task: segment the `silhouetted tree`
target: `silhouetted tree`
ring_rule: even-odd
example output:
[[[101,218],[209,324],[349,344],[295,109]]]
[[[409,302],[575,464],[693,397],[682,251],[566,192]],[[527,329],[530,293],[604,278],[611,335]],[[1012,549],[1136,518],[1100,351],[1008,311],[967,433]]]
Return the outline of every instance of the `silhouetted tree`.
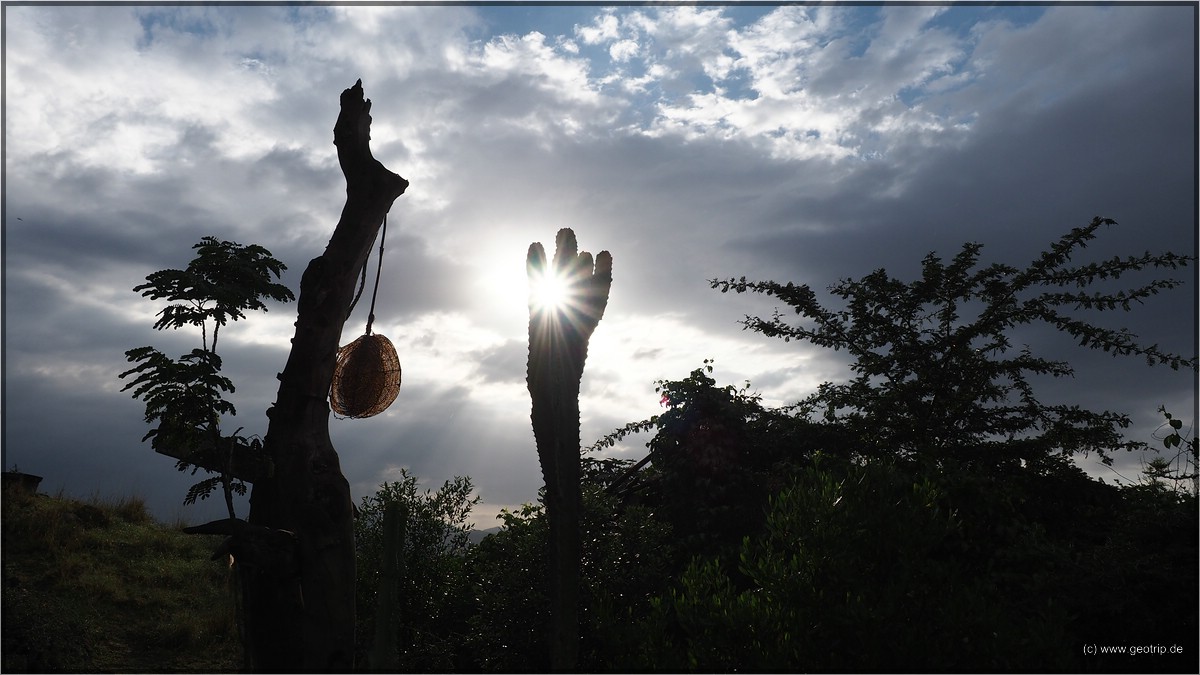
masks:
[[[658,380],[655,390],[665,411],[648,419],[626,425],[594,442],[589,451],[610,447],[634,433],[653,432],[646,457],[638,462],[623,462],[603,471],[604,489],[624,505],[642,505],[652,508],[659,519],[669,523],[676,538],[679,570],[692,555],[721,553],[735,558],[743,538],[757,533],[765,519],[768,497],[788,485],[789,477],[810,462],[814,452],[849,456],[848,437],[833,426],[815,423],[790,411],[763,406],[761,397],[751,391],[749,381],[743,386],[717,386],[712,361],[705,358],[703,365],[681,380]]]
[[[264,298],[286,303],[295,297],[287,287],[273,281],[287,268],[264,248],[205,237],[193,247],[198,253],[185,269],[160,270],[147,276],[147,282],[132,289],[148,298],[172,303],[160,311],[153,328],[161,330],[193,326],[201,328],[202,347],[173,360],[151,346],[127,350],[126,359],[138,365],[120,374],[120,378],[137,375],[121,389],[146,402],[145,421],[158,424],[145,435],[157,452],[176,458],[178,470],[217,472],[219,476],[199,481],[185,495],[185,505],[207,498],[219,485],[222,489],[230,519],[236,518],[232,493],[245,494],[244,480],[251,480],[262,470],[261,443],[235,433],[225,436],[220,431],[221,416],[237,414],[233,404],[225,400],[222,392],[234,392],[233,382],[220,374],[222,362],[217,353],[218,330],[228,322],[244,318],[244,311],[267,311]],[[208,339],[209,322],[213,324],[211,345]]]
[[[301,278],[296,329],[274,405],[268,410],[269,424],[263,448],[273,464],[273,473],[254,482],[248,527],[231,527],[240,554],[250,669],[289,672],[314,671],[348,672],[354,667],[355,587],[355,557],[352,504],[348,486],[329,436],[329,394],[342,329],[352,302],[356,282],[386,214],[409,183],[373,158],[370,148],[371,105],[359,81],[341,93],[341,109],[333,132],[339,163],[346,180],[347,198],[339,221],[323,254],[311,260]]]
[[[602,491],[596,462],[585,462],[581,468],[581,557],[579,577],[579,660],[576,668],[583,672],[635,672],[643,670],[629,647],[641,640],[641,622],[650,611],[649,600],[659,594],[675,575],[675,545],[669,526],[648,507],[616,504],[617,498]],[[524,504],[520,509],[502,512],[503,530],[487,537],[469,551],[465,559],[473,608],[462,671],[505,672],[543,672],[551,670],[549,647],[554,636],[545,629],[553,617],[547,578],[550,573],[549,523],[545,509],[539,504]]]
[[[1096,453],[1108,464],[1113,451],[1145,447],[1141,441],[1124,441],[1119,430],[1131,424],[1127,414],[1087,411],[1076,405],[1042,403],[1034,392],[1032,376],[1070,377],[1074,371],[1068,363],[1036,356],[1027,346],[1015,351],[1009,335],[1018,327],[1042,323],[1069,335],[1083,346],[1119,355],[1139,355],[1151,364],[1196,368],[1196,359],[1163,352],[1156,344],[1145,346],[1127,329],[1108,329],[1079,318],[1075,310],[1130,310],[1135,303],[1184,282],[1159,278],[1125,290],[1088,292],[1087,287],[1149,268],[1178,269],[1196,258],[1172,253],[1150,254],[1072,265],[1071,258],[1095,238],[1099,227],[1115,225],[1114,220],[1096,217],[1087,227],[1074,228],[1023,269],[997,263],[977,270],[981,244],[968,242],[948,265],[932,252],[923,261],[921,278],[908,283],[891,277],[882,268],[858,280],[844,280],[828,290],[844,304],[827,309],[809,286],[733,279],[709,281],[722,292],[753,292],[773,296],[790,306],[803,321],[793,326],[778,309],[771,318],[745,317],[744,328],[768,335],[849,352],[855,377],[845,383],[825,383],[798,407],[855,433],[868,454],[889,455],[937,463],[951,461],[999,464],[1038,460],[1050,454]]]
[[[465,577],[465,556],[469,547],[470,517],[472,509],[479,501],[470,478],[455,477],[434,490],[419,491],[417,478],[402,470],[399,480],[382,483],[374,495],[362,497],[355,522],[357,562],[358,643],[360,655],[365,654],[373,635],[389,634],[395,638],[396,652],[368,665],[373,672],[383,670],[389,658],[400,672],[462,672],[464,665],[458,653],[475,603]],[[387,574],[386,514],[392,505],[400,505],[405,519],[399,557],[403,562],[402,573],[392,577]],[[380,625],[386,619],[380,609],[389,592],[394,593],[395,609],[390,625]]]

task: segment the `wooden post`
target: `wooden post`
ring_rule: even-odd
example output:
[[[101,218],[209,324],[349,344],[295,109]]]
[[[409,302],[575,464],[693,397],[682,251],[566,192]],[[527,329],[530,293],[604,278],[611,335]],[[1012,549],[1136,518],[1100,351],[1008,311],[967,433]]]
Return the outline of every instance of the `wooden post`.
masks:
[[[250,569],[242,566],[248,662],[252,670],[279,672],[350,672],[354,670],[355,566],[351,496],[328,431],[330,409],[327,402],[339,340],[357,280],[384,218],[393,203],[407,188],[408,182],[373,158],[370,148],[371,101],[365,100],[361,80],[341,94],[341,109],[333,131],[339,162],[347,183],[347,199],[339,221],[323,254],[311,261],[302,276],[292,348],[280,379],[277,399],[271,410],[263,448],[273,465],[272,474],[254,481],[248,522],[255,527],[293,534],[296,565],[276,571],[265,565]]]
[[[404,503],[396,501],[386,504],[383,522],[384,536],[380,577],[375,616],[375,632],[369,666],[370,672],[393,673],[399,669],[398,653],[399,649],[397,634],[399,610],[398,586],[405,578],[405,555],[404,550],[408,517],[408,508]]]

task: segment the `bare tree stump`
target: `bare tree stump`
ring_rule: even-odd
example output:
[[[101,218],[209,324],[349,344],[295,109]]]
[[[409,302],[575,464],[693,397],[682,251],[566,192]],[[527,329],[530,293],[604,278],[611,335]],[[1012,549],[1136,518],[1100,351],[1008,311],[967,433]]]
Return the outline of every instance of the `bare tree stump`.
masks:
[[[328,428],[330,409],[327,402],[341,332],[352,300],[356,278],[365,263],[385,215],[409,183],[372,157],[370,146],[371,102],[365,99],[360,80],[340,95],[341,110],[333,130],[339,161],[347,183],[347,199],[338,224],[323,254],[310,262],[301,279],[296,328],[289,357],[282,373],[276,402],[270,411],[264,450],[273,463],[273,474],[254,481],[249,518],[251,525],[294,533],[297,565],[295,573],[275,575],[263,569],[243,574],[248,666],[255,671],[292,672],[349,672],[354,669],[355,565],[351,497]]]

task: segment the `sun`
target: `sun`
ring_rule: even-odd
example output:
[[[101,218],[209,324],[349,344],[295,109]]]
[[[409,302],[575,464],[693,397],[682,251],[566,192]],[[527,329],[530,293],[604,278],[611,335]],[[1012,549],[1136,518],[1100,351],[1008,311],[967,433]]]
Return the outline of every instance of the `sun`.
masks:
[[[551,270],[547,270],[531,281],[530,289],[531,301],[536,308],[544,310],[557,310],[565,308],[570,302],[569,284],[563,277]]]

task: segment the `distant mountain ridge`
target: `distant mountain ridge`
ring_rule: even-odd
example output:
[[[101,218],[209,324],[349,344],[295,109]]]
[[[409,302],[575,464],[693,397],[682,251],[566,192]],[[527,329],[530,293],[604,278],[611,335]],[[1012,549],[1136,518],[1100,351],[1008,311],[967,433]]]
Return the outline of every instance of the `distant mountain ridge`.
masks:
[[[473,545],[477,545],[486,537],[501,531],[502,527],[493,527],[480,530],[471,529],[468,534],[468,539]]]

